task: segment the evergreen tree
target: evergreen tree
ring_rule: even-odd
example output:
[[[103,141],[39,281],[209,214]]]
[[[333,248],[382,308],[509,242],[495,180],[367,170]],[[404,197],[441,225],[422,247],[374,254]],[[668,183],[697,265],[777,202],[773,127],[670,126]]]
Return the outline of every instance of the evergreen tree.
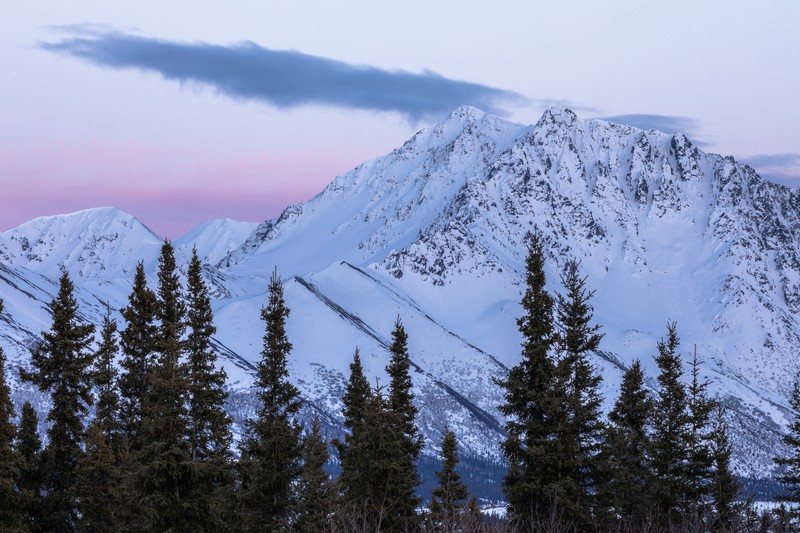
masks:
[[[102,428],[106,442],[110,445],[116,440],[119,427],[119,422],[117,416],[119,405],[119,397],[116,386],[117,382],[117,373],[114,362],[119,352],[119,348],[116,337],[117,329],[117,321],[111,318],[111,312],[109,307],[103,321],[101,332],[101,342],[95,355],[94,382],[98,392],[95,415],[95,422]]]
[[[141,528],[148,531],[181,530],[198,527],[201,513],[191,498],[193,472],[189,452],[187,417],[188,382],[186,365],[182,361],[184,350],[185,310],[172,246],[169,241],[164,241],[159,259],[156,315],[159,321],[155,342],[156,358],[148,374],[148,395],[144,398],[141,429],[142,447],[136,452],[134,480],[137,503],[140,510]]]
[[[20,506],[30,530],[39,532],[42,519],[41,512],[42,475],[41,470],[41,451],[42,445],[38,430],[38,417],[32,405],[26,401],[23,405],[18,429],[15,438],[15,448],[19,460],[16,484],[22,500]]]
[[[345,500],[351,504],[360,501],[363,495],[363,488],[358,483],[361,478],[361,473],[357,470],[358,460],[351,451],[351,444],[357,432],[362,431],[367,404],[371,401],[371,390],[368,382],[363,372],[358,348],[356,348],[350,367],[350,375],[342,401],[343,405],[344,425],[350,432],[345,435],[344,442],[334,440],[334,444],[339,454],[339,460],[342,470],[338,479],[339,489]]]
[[[441,531],[445,533],[455,533],[463,530],[464,517],[468,503],[469,494],[456,468],[459,461],[457,453],[457,440],[455,435],[449,428],[445,427],[442,444],[442,469],[436,473],[439,484],[433,491],[430,505],[431,519],[437,531]]]
[[[410,375],[410,359],[407,346],[407,334],[398,316],[392,335],[392,343],[390,347],[390,361],[386,369],[390,378],[388,402],[388,407],[395,415],[400,426],[398,433],[400,440],[398,447],[403,452],[396,456],[398,473],[392,480],[395,493],[390,496],[396,503],[393,508],[394,514],[402,522],[410,525],[416,520],[416,509],[420,502],[414,491],[420,483],[416,463],[423,445],[422,438],[418,431],[416,424],[417,409],[413,402],[412,382]]]
[[[12,445],[16,430],[12,420],[15,415],[13,403],[10,396],[10,390],[5,377],[5,355],[0,347],[0,531],[24,531],[24,518],[21,505],[22,501],[16,487],[17,471],[20,462],[18,453]],[[3,311],[3,303],[0,299],[0,315]]]
[[[319,417],[314,416],[311,429],[303,442],[303,463],[299,483],[299,506],[297,520],[294,529],[298,531],[320,532],[331,531],[334,506],[334,491],[333,484],[324,468],[329,458],[328,444],[322,433]]]
[[[711,436],[711,443],[710,454],[712,461],[712,474],[709,488],[709,492],[713,502],[714,516],[713,530],[718,531],[731,531],[738,512],[736,501],[742,485],[732,473],[730,462],[732,451],[728,436],[728,428],[723,416],[723,408],[719,402],[715,402],[716,406]]]
[[[788,428],[788,433],[783,436],[783,441],[790,453],[788,457],[774,457],[774,462],[784,470],[776,479],[785,487],[786,494],[778,497],[778,500],[791,503],[800,504],[800,380],[796,379],[791,397],[789,401],[794,417]]]
[[[339,514],[340,529],[347,531],[405,531],[414,529],[405,511],[407,495],[398,491],[396,479],[406,473],[399,458],[406,456],[400,416],[389,408],[388,400],[383,396],[381,389],[375,388],[370,394],[363,411],[363,423],[354,428],[347,450],[349,473],[345,487],[345,500]]]
[[[224,389],[227,377],[225,372],[216,368],[217,357],[211,346],[212,337],[216,331],[213,321],[213,314],[207,287],[202,277],[201,262],[194,248],[187,276],[188,326],[187,346],[190,388],[190,403],[189,410],[191,449],[192,460],[219,462],[222,467],[230,458],[229,450],[231,442],[230,418],[224,410],[227,393]]]
[[[691,375],[692,379],[687,389],[687,393],[689,416],[688,458],[686,468],[687,481],[686,496],[689,504],[694,510],[694,514],[699,517],[704,513],[703,508],[709,492],[709,487],[713,466],[713,459],[711,453],[710,417],[716,405],[714,401],[708,397],[707,389],[710,382],[700,379],[699,372],[700,363],[695,350],[691,367]]]
[[[36,384],[41,391],[50,393],[52,404],[47,420],[53,423],[48,431],[48,443],[43,455],[44,493],[41,506],[44,530],[74,531],[77,524],[75,482],[75,467],[83,453],[81,448],[84,440],[84,429],[83,422],[93,401],[91,392],[93,355],[87,350],[93,339],[94,325],[79,323],[77,301],[74,295],[74,287],[68,275],[65,271],[60,278],[59,292],[49,307],[52,315],[51,330],[42,333],[43,341],[32,353],[31,360],[33,371],[24,373],[24,378]]]
[[[505,402],[499,409],[507,417],[506,428],[507,436],[501,447],[509,466],[502,485],[508,501],[510,520],[522,529],[531,529],[540,518],[551,515],[557,477],[552,459],[555,454],[554,428],[558,417],[558,398],[564,396],[556,389],[555,368],[552,352],[555,340],[553,319],[554,301],[546,290],[543,243],[542,235],[537,230],[532,234],[526,261],[526,288],[522,301],[524,315],[516,321],[523,338],[521,361],[509,371],[507,378],[497,382],[504,390]]]
[[[94,368],[94,384],[98,395],[96,407],[95,418],[88,427],[84,454],[76,468],[76,492],[78,496],[80,516],[79,529],[83,531],[114,532],[120,529],[121,522],[118,512],[122,504],[122,474],[115,444],[119,444],[117,411],[119,398],[116,391],[116,379],[117,373],[113,363],[119,351],[116,336],[117,326],[109,307],[102,323],[100,344],[95,355]]]
[[[260,403],[256,419],[247,421],[245,434],[240,447],[241,455],[240,467],[241,485],[239,493],[240,529],[247,531],[277,531],[287,529],[291,523],[295,497],[294,485],[299,475],[302,449],[300,442],[300,428],[294,419],[301,405],[298,389],[288,379],[287,359],[292,347],[286,335],[285,323],[290,310],[285,306],[282,283],[274,271],[268,287],[269,297],[267,306],[262,309],[261,316],[266,325],[261,360],[258,365],[256,386]]]
[[[103,424],[96,420],[87,429],[85,453],[76,467],[76,492],[78,496],[79,520],[79,530],[95,532],[118,532],[122,524],[118,514],[122,504],[122,473],[119,468],[111,445]]]
[[[679,345],[676,323],[667,324],[667,339],[659,341],[656,362],[660,370],[658,378],[659,389],[653,416],[653,434],[651,445],[652,466],[655,478],[652,488],[653,505],[664,527],[670,524],[675,525],[687,513],[685,497],[688,484],[686,466],[689,459],[689,443],[691,428],[691,421],[688,414],[688,403],[686,389],[680,379],[683,373],[680,355],[676,351]]]
[[[566,392],[562,413],[556,424],[558,451],[556,459],[559,469],[559,492],[556,501],[565,521],[585,529],[590,524],[595,482],[598,478],[598,455],[602,441],[603,424],[601,418],[602,399],[599,393],[601,378],[589,361],[588,355],[598,348],[602,335],[598,333],[600,326],[591,324],[593,316],[589,301],[595,292],[585,290],[585,279],[579,276],[579,263],[571,259],[566,265],[561,280],[566,293],[558,295],[556,307],[557,322],[559,330],[558,348],[560,357],[556,370],[556,379],[561,383],[558,388]]]
[[[189,426],[190,452],[195,472],[195,497],[199,499],[198,506],[205,515],[204,522],[216,528],[221,527],[224,509],[233,497],[233,483],[230,418],[223,408],[228,395],[225,389],[226,373],[216,368],[217,357],[212,348],[212,337],[216,331],[213,321],[213,314],[207,287],[202,277],[201,262],[194,247],[187,275],[187,317],[188,335],[186,341],[188,361],[189,395]]]
[[[157,299],[155,294],[147,285],[143,263],[139,262],[136,267],[133,283],[127,306],[120,311],[126,323],[126,328],[119,334],[123,355],[121,362],[122,371],[118,383],[120,400],[119,413],[120,428],[126,451],[135,452],[142,446],[141,435],[142,411],[145,397],[149,396],[149,383],[148,376],[153,360],[158,329],[156,322]]]
[[[606,429],[604,443],[604,474],[599,493],[599,497],[605,509],[606,518],[612,521],[606,526],[612,530],[616,522],[622,531],[637,530],[643,527],[650,511],[647,499],[642,497],[653,483],[649,457],[650,439],[648,431],[648,425],[653,409],[653,401],[644,386],[644,375],[640,364],[637,359],[624,375],[620,390],[620,395],[609,415],[609,423]]]

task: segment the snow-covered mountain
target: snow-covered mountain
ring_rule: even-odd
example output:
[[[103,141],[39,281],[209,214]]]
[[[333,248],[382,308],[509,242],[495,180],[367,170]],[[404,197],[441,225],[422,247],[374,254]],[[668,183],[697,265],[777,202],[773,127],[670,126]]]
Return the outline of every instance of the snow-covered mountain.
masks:
[[[535,226],[543,231],[549,251],[548,278],[552,291],[559,291],[559,272],[566,259],[576,256],[594,294],[595,318],[606,334],[594,361],[602,374],[607,406],[615,400],[622,371],[635,359],[641,359],[654,384],[656,341],[665,333],[667,321],[677,321],[686,361],[695,347],[715,393],[726,405],[737,447],[736,466],[741,474],[754,477],[769,475],[786,419],[787,397],[798,368],[795,359],[800,330],[800,191],[763,181],[748,165],[701,151],[682,134],[670,135],[596,120],[582,121],[571,110],[553,107],[534,125],[515,124],[464,106],[436,126],[422,130],[396,150],[340,176],[311,201],[287,208],[281,216],[254,227],[223,221],[210,222],[174,242],[187,258],[194,244],[206,263],[206,274],[214,290],[219,347],[233,387],[246,388],[261,345],[260,307],[265,303],[266,280],[275,267],[283,277],[289,307],[288,332],[294,347],[289,368],[311,407],[326,415],[332,429],[342,419],[338,409],[353,351],[358,345],[368,374],[386,384],[387,340],[398,315],[409,333],[421,427],[431,451],[437,447],[445,420],[458,434],[465,456],[499,459],[498,441],[502,438],[501,392],[493,381],[519,360],[520,335],[516,330],[526,238]],[[88,318],[99,321],[103,301],[124,306],[129,274],[139,259],[153,272],[161,240],[127,214],[103,209],[32,221],[0,235],[0,293],[15,321],[0,323],[0,338],[15,364],[24,364],[27,357],[19,330],[39,331],[49,320],[41,307],[62,264],[77,279]],[[26,296],[25,283],[41,286],[41,291]]]

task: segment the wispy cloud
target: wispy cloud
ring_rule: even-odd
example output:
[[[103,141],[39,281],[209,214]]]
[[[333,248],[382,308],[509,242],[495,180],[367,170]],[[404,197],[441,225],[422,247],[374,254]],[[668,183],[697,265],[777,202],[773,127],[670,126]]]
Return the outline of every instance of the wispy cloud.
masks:
[[[800,185],[800,154],[796,153],[784,153],[782,154],[764,154],[756,155],[740,159],[745,163],[749,164],[760,174],[762,178],[789,186],[795,187]]]
[[[400,113],[413,122],[440,116],[463,104],[473,105],[494,114],[507,115],[509,106],[529,105],[533,100],[514,92],[475,83],[450,79],[430,71],[418,73],[349,64],[344,62],[294,51],[270,50],[249,41],[226,46],[204,43],[184,43],[151,38],[91,25],[76,25],[57,29],[70,35],[57,41],[40,43],[40,47],[48,51],[78,58],[100,66],[118,69],[133,69],[160,74],[164,79],[206,85],[231,98],[259,101],[280,108],[314,105]]]
[[[627,114],[623,115],[609,116],[599,118],[606,121],[633,126],[645,130],[653,129],[668,133],[674,133],[681,132],[687,135],[697,132],[699,128],[699,122],[693,118],[681,116],[660,115],[652,114]]]
[[[600,117],[600,119],[615,123],[628,125],[645,130],[649,130],[654,129],[665,133],[672,134],[680,132],[691,138],[697,145],[702,146],[708,144],[695,139],[700,133],[700,122],[690,117],[652,114],[625,114],[623,115]]]

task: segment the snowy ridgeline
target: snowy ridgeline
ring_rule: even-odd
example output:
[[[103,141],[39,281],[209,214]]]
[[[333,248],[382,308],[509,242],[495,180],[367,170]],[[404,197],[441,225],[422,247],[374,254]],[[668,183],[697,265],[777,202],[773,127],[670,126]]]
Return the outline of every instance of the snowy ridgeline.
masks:
[[[582,121],[566,108],[552,108],[534,126],[510,123],[465,106],[438,125],[424,129],[393,152],[341,175],[311,201],[289,207],[279,218],[257,224],[211,221],[173,242],[184,271],[193,246],[197,246],[214,299],[217,348],[229,377],[231,413],[240,422],[253,407],[247,395],[264,330],[259,315],[273,267],[282,277],[290,314],[287,325],[291,343],[290,372],[311,410],[324,414],[332,434],[341,431],[341,397],[353,351],[358,345],[369,379],[386,384],[387,346],[394,320],[400,315],[409,334],[415,392],[428,456],[435,454],[445,422],[458,434],[462,455],[497,466],[503,419],[498,409],[503,394],[494,382],[519,360],[521,338],[516,328],[527,237],[535,226],[543,232],[548,254],[546,268],[551,293],[560,291],[559,274],[567,258],[577,257],[593,295],[594,317],[606,334],[593,361],[602,376],[606,410],[616,398],[622,372],[639,358],[653,388],[657,371],[653,358],[668,321],[677,320],[685,362],[696,344],[703,376],[712,381],[711,393],[722,401],[732,428],[737,473],[752,478],[770,477],[788,415],[788,395],[797,370],[794,356],[800,335],[800,192],[763,181],[752,169],[729,158],[703,153],[682,134],[669,135],[600,121]],[[99,324],[107,302],[115,309],[125,306],[136,262],[143,261],[152,284],[161,240],[133,217],[110,207],[37,219],[0,234],[0,294],[8,311],[0,322],[0,340],[13,367],[27,364],[30,345],[50,323],[46,306],[55,293],[60,268],[65,268],[76,282],[84,319]],[[24,385],[14,384],[17,399],[33,394]]]

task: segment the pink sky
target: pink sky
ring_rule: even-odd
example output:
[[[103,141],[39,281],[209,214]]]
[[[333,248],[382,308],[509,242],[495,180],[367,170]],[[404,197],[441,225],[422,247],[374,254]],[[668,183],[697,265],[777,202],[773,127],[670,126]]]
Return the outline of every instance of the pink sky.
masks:
[[[16,177],[4,184],[4,204],[0,214],[0,230],[7,230],[37,216],[60,214],[100,206],[117,207],[133,215],[162,237],[176,238],[203,222],[216,218],[230,218],[258,222],[277,216],[287,205],[307,200],[322,190],[335,176],[348,170],[370,156],[364,153],[320,152],[285,151],[277,155],[257,154],[245,150],[220,153],[204,153],[196,149],[168,149],[138,144],[121,144],[60,141],[46,144],[45,150],[35,144],[26,148],[0,149],[0,165],[6,175]]]
[[[308,61],[359,75],[363,66],[378,69],[382,78],[402,80],[429,76],[508,90],[530,98],[530,104],[507,108],[509,119],[534,124],[550,101],[568,102],[581,116],[653,116],[690,118],[706,150],[750,162],[768,178],[795,186],[800,185],[800,104],[800,71],[790,59],[800,55],[800,2],[744,3],[721,10],[717,4],[679,0],[663,4],[626,0],[615,7],[589,1],[578,10],[566,3],[529,3],[499,0],[491,7],[409,0],[400,11],[379,3],[348,2],[320,3],[311,10],[306,2],[243,2],[233,7],[203,0],[116,2],[87,0],[61,3],[5,2],[0,7],[0,200],[0,230],[7,230],[37,216],[60,214],[91,207],[114,206],[132,214],[163,237],[174,238],[206,220],[225,217],[256,222],[272,218],[290,203],[304,201],[320,191],[337,175],[400,146],[413,132],[436,119],[411,124],[415,115],[380,111],[370,103],[388,87],[359,81],[345,92],[321,82],[307,83],[314,96],[298,107],[283,108],[279,96],[296,96],[295,91],[259,100],[231,89],[226,81],[259,78],[261,71],[250,67],[233,78],[219,78],[201,56],[194,56],[210,77],[184,80],[151,66],[109,68],[119,56],[103,64],[43,49],[42,44],[70,39],[63,29],[86,24],[144,37],[147,44],[189,46],[207,43],[235,52],[248,40],[271,53],[296,52],[297,74],[305,80]],[[399,85],[403,97],[427,94]],[[99,45],[101,55],[112,48]]]

